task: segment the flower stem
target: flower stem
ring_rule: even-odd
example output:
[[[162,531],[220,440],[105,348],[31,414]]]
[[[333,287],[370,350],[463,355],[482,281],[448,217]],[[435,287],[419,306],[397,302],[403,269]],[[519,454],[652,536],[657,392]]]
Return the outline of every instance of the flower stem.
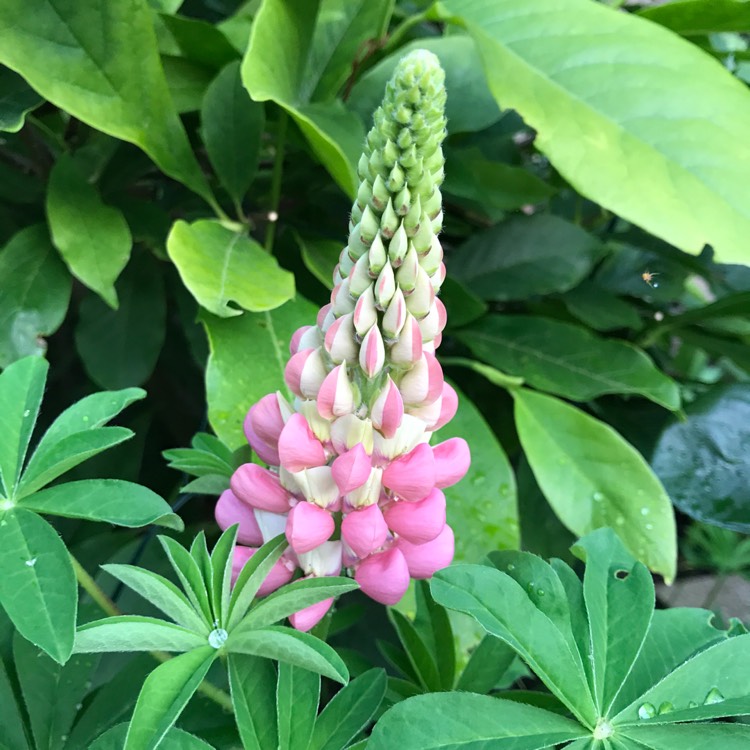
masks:
[[[104,612],[110,616],[118,616],[123,614],[114,603],[99,586],[92,577],[74,556],[70,554],[72,563],[78,582],[81,587]],[[227,711],[233,712],[233,706],[231,698],[228,694],[205,679],[198,687],[198,691],[215,702]],[[151,655],[158,661],[162,663],[172,658],[169,654],[159,651],[151,651]]]
[[[271,253],[273,249],[280,201],[284,159],[285,155],[286,135],[288,123],[288,113],[281,108],[278,124],[271,188],[271,205],[269,211],[269,219],[266,229],[264,247],[267,252]]]

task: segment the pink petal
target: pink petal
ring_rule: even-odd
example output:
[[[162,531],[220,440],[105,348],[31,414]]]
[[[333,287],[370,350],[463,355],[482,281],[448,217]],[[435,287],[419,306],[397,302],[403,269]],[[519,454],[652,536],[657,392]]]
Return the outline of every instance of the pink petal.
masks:
[[[383,485],[402,499],[416,501],[426,497],[435,485],[435,462],[432,449],[425,443],[420,443],[410,452],[395,459],[385,468],[383,475]]]
[[[331,309],[332,305],[330,303],[323,306],[318,312],[316,322],[318,327],[322,328],[325,320],[329,313]]]
[[[418,502],[397,501],[386,510],[384,515],[386,523],[391,530],[411,543],[419,545],[433,540],[442,532],[446,521],[446,502],[444,494],[436,488],[426,497]]]
[[[381,333],[377,325],[373,325],[365,335],[362,341],[359,354],[359,362],[360,366],[368,378],[373,378],[382,371],[385,363],[385,348]]]
[[[274,564],[274,565],[258,590],[257,596],[266,596],[290,581],[293,576],[295,566],[288,560],[283,557]],[[242,569],[248,561],[258,550],[254,548],[245,547],[237,545],[233,551],[231,581],[233,586],[234,585]]]
[[[452,420],[457,411],[458,405],[458,397],[455,391],[450,384],[444,382],[441,403],[441,409],[439,417],[436,423],[432,429],[436,431],[440,429]]]
[[[327,599],[305,608],[289,616],[290,622],[295,629],[303,632],[307,632],[319,622],[324,617],[331,607],[334,601],[333,597]]]
[[[401,366],[410,366],[419,361],[422,355],[422,335],[417,321],[411,314],[407,313],[406,320],[401,331],[397,342],[390,348],[389,355],[389,359],[395,364]]]
[[[300,341],[305,333],[313,327],[308,325],[307,326],[303,326],[297,329],[293,334],[290,341],[290,354],[293,355],[299,351],[300,347]]]
[[[286,489],[282,486],[277,475],[270,471],[252,463],[246,463],[236,469],[230,480],[230,488],[239,500],[255,508],[276,513],[286,513],[289,509],[289,502],[290,496]]]
[[[325,348],[334,363],[338,364],[344,361],[353,362],[357,360],[359,349],[356,342],[353,321],[353,315],[349,313],[336,319],[326,331],[324,342]]]
[[[403,555],[407,563],[410,576],[416,579],[424,579],[429,578],[436,572],[446,567],[452,562],[454,554],[454,535],[450,525],[445,525],[443,531],[432,541],[419,545],[412,544],[403,538],[397,539],[396,546]]]
[[[401,379],[399,386],[404,402],[411,405],[424,405],[434,402],[441,394],[444,380],[441,366],[434,355],[425,352],[412,368]]]
[[[342,495],[346,494],[363,485],[369,479],[372,462],[362,443],[357,443],[353,448],[338,456],[332,464],[333,477]]]
[[[365,558],[384,544],[388,534],[388,528],[378,505],[374,504],[361,509],[345,514],[341,529],[343,541],[361,558]]]
[[[252,508],[237,498],[231,490],[225,490],[218,499],[215,509],[215,518],[218,525],[223,531],[235,524],[239,524],[237,540],[241,545],[260,546],[263,542],[263,537]]]
[[[289,387],[296,395],[307,399],[316,398],[319,390],[328,373],[319,349],[306,349],[292,356],[286,366],[284,376],[285,381]]]
[[[347,371],[345,362],[335,367],[324,379],[317,394],[317,408],[320,415],[326,419],[332,419],[353,412],[355,408],[354,393]]]
[[[409,572],[406,560],[398,548],[393,547],[388,550],[371,555],[361,562],[356,571],[355,578],[364,593],[379,603],[387,605],[394,605],[401,599],[408,588],[410,580]]]
[[[303,415],[296,413],[291,416],[283,429],[279,438],[278,449],[281,463],[287,471],[294,473],[315,466],[320,466],[326,463],[325,451],[322,445],[316,438]]]
[[[444,488],[455,484],[462,479],[468,470],[471,462],[471,457],[469,447],[464,438],[452,438],[434,446],[433,451],[435,466],[435,483],[437,487]]]
[[[377,429],[387,438],[393,438],[401,424],[404,413],[404,403],[398,388],[391,378],[387,375],[386,383],[372,406],[370,413],[373,425]]]
[[[289,513],[286,526],[286,537],[295,553],[304,553],[312,550],[328,540],[335,530],[335,524],[331,513],[311,503],[304,501],[297,504]]]
[[[278,465],[277,445],[279,436],[284,426],[284,421],[276,394],[268,394],[250,408],[244,422],[244,431],[249,443],[255,452],[267,463],[274,465]]]

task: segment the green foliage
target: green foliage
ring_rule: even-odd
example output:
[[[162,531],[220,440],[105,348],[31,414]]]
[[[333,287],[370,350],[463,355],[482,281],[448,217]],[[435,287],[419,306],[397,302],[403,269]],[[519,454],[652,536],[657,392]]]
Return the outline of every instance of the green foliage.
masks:
[[[438,603],[473,616],[488,633],[506,642],[524,660],[572,715],[570,719],[536,706],[466,693],[442,693],[411,698],[391,709],[376,726],[368,746],[374,749],[392,747],[396,737],[409,748],[457,747],[479,741],[512,742],[515,748],[584,747],[578,740],[606,740],[614,747],[677,747],[687,738],[739,748],[749,737],[747,726],[718,723],[691,725],[682,724],[747,714],[750,710],[747,682],[748,635],[734,636],[708,626],[710,613],[693,609],[655,614],[653,584],[647,570],[634,559],[611,530],[600,530],[582,539],[572,550],[587,563],[583,582],[559,559],[548,564],[530,553],[508,551],[490,556],[492,565],[458,565],[438,573],[430,586]],[[418,720],[428,714],[431,721]]]

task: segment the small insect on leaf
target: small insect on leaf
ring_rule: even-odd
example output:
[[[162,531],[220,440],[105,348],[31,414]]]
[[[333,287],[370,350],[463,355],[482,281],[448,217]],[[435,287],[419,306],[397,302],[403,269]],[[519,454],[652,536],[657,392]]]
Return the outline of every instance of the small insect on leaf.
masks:
[[[654,281],[654,277],[660,275],[657,273],[646,271],[641,274],[641,276],[644,282],[648,284],[651,288],[658,288],[658,281]]]

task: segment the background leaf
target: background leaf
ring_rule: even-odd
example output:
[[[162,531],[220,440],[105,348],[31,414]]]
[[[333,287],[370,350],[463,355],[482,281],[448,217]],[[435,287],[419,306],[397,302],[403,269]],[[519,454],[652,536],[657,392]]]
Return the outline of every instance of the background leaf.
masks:
[[[641,455],[608,425],[553,397],[523,389],[514,390],[516,423],[520,440],[539,485],[561,521],[574,533],[582,535],[602,526],[613,526],[633,556],[671,582],[676,572],[676,536],[674,515],[666,492]]]
[[[46,349],[46,343],[42,337],[54,333],[65,318],[71,291],[71,278],[50,241],[45,226],[33,225],[18,232],[0,252],[0,338],[0,367],[5,367],[15,360],[30,354],[43,354]]]
[[[8,68],[0,67],[0,131],[17,132],[22,128],[26,114],[42,104],[42,98],[17,74]]]
[[[102,297],[110,307],[117,308],[117,296],[113,284],[126,264],[130,255],[132,240],[129,228],[121,212],[103,203],[96,189],[88,183],[78,166],[70,157],[62,157],[56,163],[51,173],[48,188],[46,208],[53,242],[73,275]],[[0,14],[0,40],[2,37],[2,18]]]
[[[249,408],[264,395],[284,387],[283,373],[288,356],[288,345],[294,331],[303,324],[314,324],[317,308],[302,297],[298,296],[274,311],[258,314],[247,314],[232,320],[224,320],[204,314],[202,318],[208,334],[211,350],[206,372],[206,388],[210,422],[217,435],[230,448],[235,449],[247,443],[241,426]]]
[[[179,270],[183,282],[200,304],[212,313],[223,318],[241,315],[239,307],[256,312],[275,309],[294,296],[294,276],[279,267],[274,258],[267,254],[255,241],[212,220],[202,220],[191,224],[181,221],[175,223],[167,240],[168,253]]]
[[[750,230],[750,209],[741,201],[739,180],[750,164],[739,123],[750,117],[750,101],[745,86],[703,53],[666,30],[588,0],[531,0],[520,15],[514,0],[446,0],[445,8],[465,25],[477,43],[492,93],[504,106],[514,108],[537,133],[535,142],[561,173],[582,194],[680,248],[696,253],[710,243],[724,262],[748,261],[744,239]],[[607,70],[620,81],[616,91],[599,84]],[[701,160],[696,160],[692,143],[701,142]],[[538,44],[554,34],[555,45]]]
[[[23,76],[42,96],[84,122],[104,132],[135,144],[144,150],[166,174],[179,180],[203,197],[211,195],[172,103],[160,65],[150,11],[145,0],[131,0],[127,3],[113,5],[105,0],[66,0],[54,3],[50,0],[8,0],[0,10],[0,60]],[[60,46],[66,49],[67,55],[59,55]]]
[[[278,680],[276,696],[277,719],[279,740],[278,745],[279,750],[306,750],[309,744],[317,713],[320,690],[320,679],[319,675],[281,661],[278,667]]]
[[[719,32],[750,31],[750,7],[745,0],[679,0],[660,5],[640,9],[638,15],[663,26],[682,35],[691,36]]]
[[[4,572],[0,579],[0,602],[21,635],[42,649],[60,664],[65,663],[72,652],[77,608],[77,590],[75,576],[68,552],[57,533],[48,523],[32,512],[18,507],[0,514],[0,568]]]
[[[160,750],[213,750],[212,746],[201,739],[177,728],[171,728],[164,737],[159,746]],[[90,746],[89,750],[121,750],[128,730],[128,724],[120,724],[101,736]]]
[[[275,694],[276,680],[276,670],[272,662],[267,659],[239,654],[229,654],[228,664],[232,697],[236,720],[244,748],[248,750],[278,750],[278,737]]]

